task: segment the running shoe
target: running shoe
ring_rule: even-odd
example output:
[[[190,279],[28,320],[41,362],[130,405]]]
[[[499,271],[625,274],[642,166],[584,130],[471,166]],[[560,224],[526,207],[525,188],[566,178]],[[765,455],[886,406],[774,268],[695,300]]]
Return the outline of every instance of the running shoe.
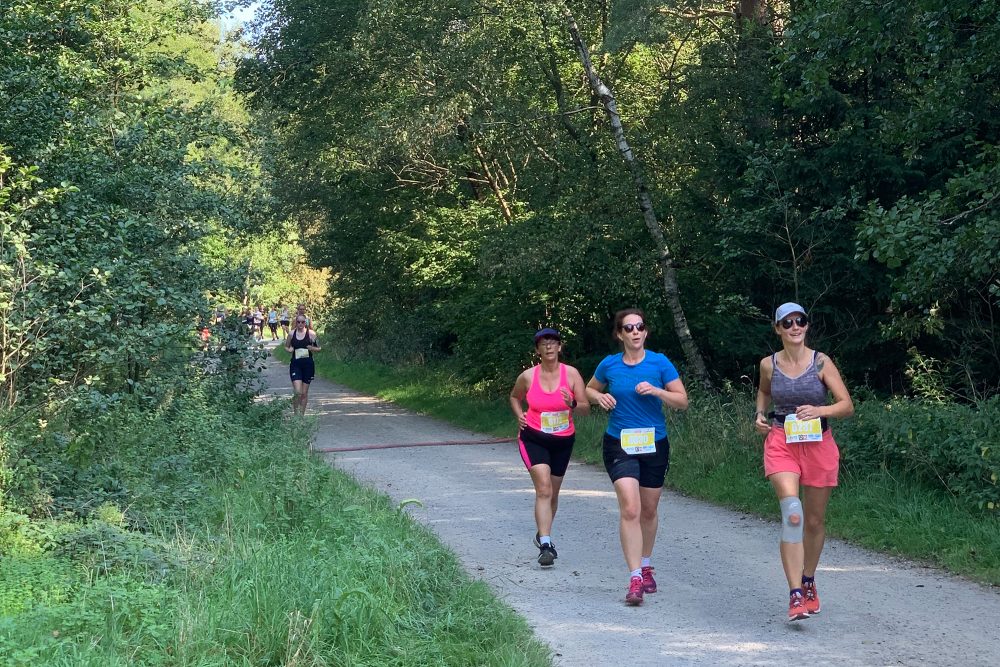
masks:
[[[657,592],[657,585],[653,576],[655,569],[651,566],[646,566],[641,568],[642,574],[643,592],[648,594]]]
[[[553,565],[554,561],[557,557],[557,553],[553,546],[550,544],[543,544],[539,547],[540,551],[537,561],[540,565],[545,567]]]
[[[540,533],[536,532],[536,534],[534,537],[533,542],[536,548],[541,548],[540,537]],[[554,550],[554,543],[550,541],[550,543]]]
[[[800,594],[792,594],[789,599],[788,621],[791,622],[809,618],[809,614],[806,609],[804,597]]]
[[[640,576],[633,576],[630,580],[630,584],[625,599],[626,604],[632,606],[637,606],[642,604],[643,600],[643,578]]]
[[[814,615],[819,614],[821,610],[819,597],[815,582],[802,583],[806,612],[810,615]]]

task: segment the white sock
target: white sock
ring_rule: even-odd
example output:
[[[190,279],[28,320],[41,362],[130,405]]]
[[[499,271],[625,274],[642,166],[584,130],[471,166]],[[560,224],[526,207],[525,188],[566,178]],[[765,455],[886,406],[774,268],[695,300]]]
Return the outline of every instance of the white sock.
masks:
[[[548,535],[543,535],[539,537],[539,543],[543,545],[546,544],[551,544],[551,537]]]
[[[642,575],[641,568],[640,569],[632,570],[630,576],[633,577],[640,577],[640,579]]]
[[[646,567],[650,567],[651,565],[651,556],[649,557],[642,557],[641,563],[641,567],[645,568]]]

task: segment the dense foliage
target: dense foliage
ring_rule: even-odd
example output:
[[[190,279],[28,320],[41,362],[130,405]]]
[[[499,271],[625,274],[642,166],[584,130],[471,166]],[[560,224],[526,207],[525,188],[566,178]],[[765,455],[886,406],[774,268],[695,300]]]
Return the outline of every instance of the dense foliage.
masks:
[[[253,52],[241,64],[238,86],[249,95],[258,118],[270,125],[276,149],[270,166],[276,209],[301,225],[313,262],[332,268],[338,333],[361,351],[389,358],[449,357],[468,380],[503,384],[525,359],[527,332],[544,323],[570,332],[569,356],[586,361],[609,350],[608,315],[620,306],[639,305],[648,310],[657,346],[681,358],[664,292],[657,246],[642,223],[634,181],[610,132],[608,116],[586,81],[564,20],[569,11],[583,31],[595,67],[616,97],[628,141],[641,166],[677,270],[686,318],[717,380],[749,373],[774,340],[766,320],[777,304],[794,298],[810,309],[816,345],[832,354],[852,380],[891,392],[909,388],[906,370],[933,359],[950,391],[971,397],[996,393],[1000,359],[995,342],[1000,298],[996,181],[998,148],[995,2],[687,2],[683,0],[581,0],[576,2],[395,0],[319,4],[302,0],[269,0],[252,32]]]

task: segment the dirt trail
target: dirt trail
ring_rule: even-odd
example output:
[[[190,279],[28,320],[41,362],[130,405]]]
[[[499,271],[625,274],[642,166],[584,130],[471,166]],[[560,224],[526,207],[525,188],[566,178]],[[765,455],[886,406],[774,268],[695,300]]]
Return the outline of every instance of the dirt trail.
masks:
[[[604,469],[573,462],[567,474],[553,536],[560,556],[553,568],[542,570],[535,561],[532,487],[513,441],[503,444],[375,449],[326,455],[329,462],[395,499],[418,498],[424,506],[409,506],[409,514],[432,529],[459,557],[472,577],[487,581],[500,597],[527,619],[539,637],[554,649],[556,665],[778,665],[937,665],[1000,666],[1000,593],[933,570],[829,540],[817,577],[824,611],[819,616],[794,624],[783,622],[787,593],[777,557],[777,525],[668,492],[663,496],[655,562],[659,590],[636,609],[623,604],[627,576],[617,537],[617,505]],[[399,444],[484,438],[319,379],[311,387],[309,413],[320,418],[316,447]],[[286,395],[290,392],[286,367],[272,360],[266,373],[271,392]]]

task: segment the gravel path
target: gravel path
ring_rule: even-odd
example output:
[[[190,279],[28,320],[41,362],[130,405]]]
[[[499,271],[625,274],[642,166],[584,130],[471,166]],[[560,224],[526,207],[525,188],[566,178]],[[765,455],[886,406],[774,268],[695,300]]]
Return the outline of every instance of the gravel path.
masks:
[[[623,605],[627,575],[617,536],[617,504],[604,469],[574,462],[567,471],[553,537],[560,555],[554,567],[542,570],[535,560],[532,486],[514,443],[380,448],[374,446],[485,438],[319,379],[310,389],[309,413],[321,423],[314,445],[318,448],[367,446],[364,450],[326,454],[329,462],[398,501],[416,497],[422,504],[406,511],[433,530],[459,557],[471,575],[487,582],[500,597],[527,619],[539,637],[553,648],[556,665],[780,665],[937,665],[1000,666],[1000,593],[929,568],[875,554],[836,540],[828,540],[817,578],[823,606],[822,615],[792,625],[784,621],[787,593],[777,554],[777,524],[670,493],[663,494],[655,562],[659,591],[635,609]],[[272,393],[290,394],[286,367],[271,360],[266,377]]]

